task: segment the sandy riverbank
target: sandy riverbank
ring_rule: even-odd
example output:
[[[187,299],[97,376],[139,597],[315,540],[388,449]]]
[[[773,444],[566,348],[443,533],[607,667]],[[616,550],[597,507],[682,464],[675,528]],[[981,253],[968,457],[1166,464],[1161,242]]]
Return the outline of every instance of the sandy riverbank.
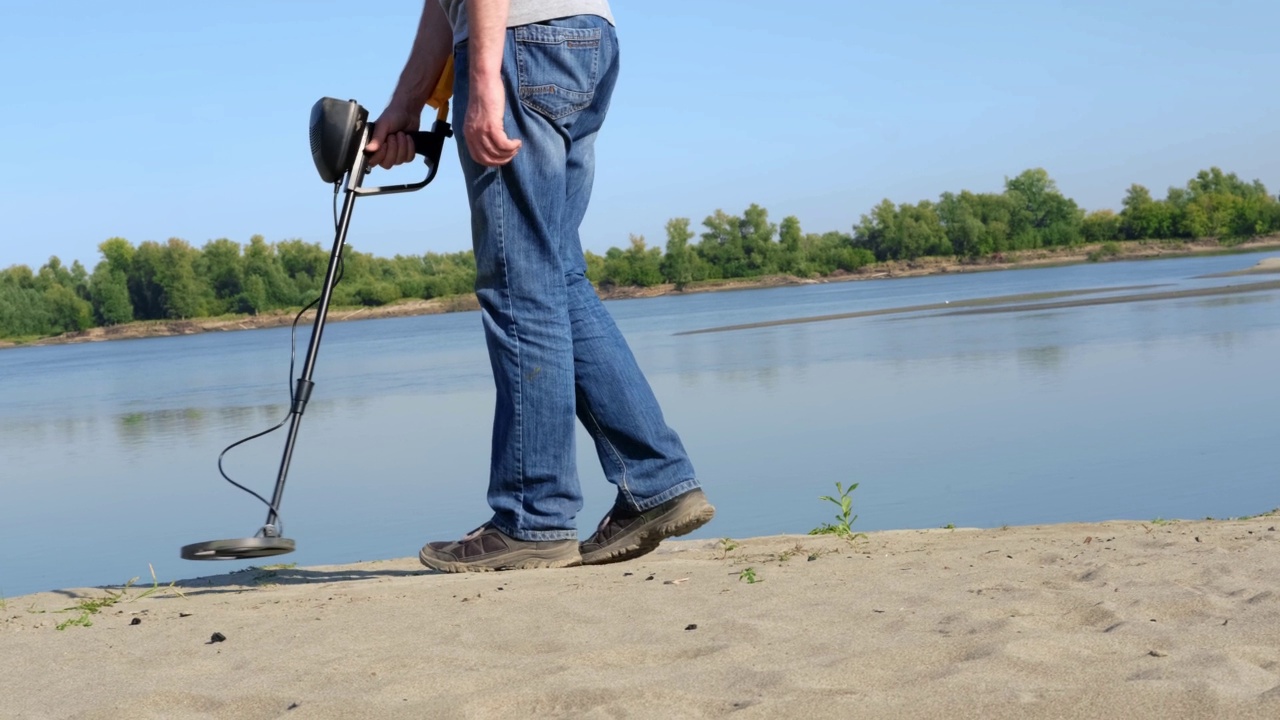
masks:
[[[91,617],[92,627],[54,628],[79,613],[62,611],[81,597],[104,597],[101,588],[7,599],[0,624],[0,717],[45,718],[511,718],[851,718],[1280,718],[1280,515],[1228,521],[1114,522],[1012,528],[877,532],[853,545],[839,538],[798,536],[668,543],[654,555],[620,565],[475,575],[430,575],[412,559],[323,568],[256,570],[178,583],[176,590],[120,602]]]

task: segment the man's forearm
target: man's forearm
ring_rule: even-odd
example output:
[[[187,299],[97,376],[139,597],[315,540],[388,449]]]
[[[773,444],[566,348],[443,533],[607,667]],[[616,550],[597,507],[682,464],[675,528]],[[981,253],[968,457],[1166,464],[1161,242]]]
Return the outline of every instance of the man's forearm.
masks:
[[[473,85],[500,77],[505,41],[505,33],[510,4],[508,0],[467,0],[467,5],[469,36],[469,73]]]
[[[452,31],[448,20],[438,0],[425,0],[422,14],[412,50],[393,93],[391,103],[416,111],[420,111],[436,87],[452,49]]]

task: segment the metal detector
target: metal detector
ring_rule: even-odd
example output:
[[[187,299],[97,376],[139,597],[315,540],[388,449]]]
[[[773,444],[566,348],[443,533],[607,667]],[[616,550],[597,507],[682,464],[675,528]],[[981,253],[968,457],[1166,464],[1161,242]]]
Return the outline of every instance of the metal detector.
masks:
[[[181,557],[190,560],[227,560],[259,558],[292,552],[296,548],[294,540],[283,537],[279,509],[300,423],[314,386],[312,377],[333,289],[338,278],[342,251],[356,198],[362,196],[398,193],[418,190],[430,183],[436,176],[445,138],[453,133],[442,112],[430,131],[409,132],[417,154],[425,158],[428,175],[421,182],[378,187],[362,187],[363,178],[369,171],[364,150],[372,134],[373,124],[368,121],[368,112],[353,100],[343,101],[323,97],[312,107],[310,121],[310,146],[316,169],[326,183],[340,183],[345,176],[345,195],[325,278],[300,377],[296,381],[289,415],[287,437],[265,524],[253,537],[207,541],[181,547]]]

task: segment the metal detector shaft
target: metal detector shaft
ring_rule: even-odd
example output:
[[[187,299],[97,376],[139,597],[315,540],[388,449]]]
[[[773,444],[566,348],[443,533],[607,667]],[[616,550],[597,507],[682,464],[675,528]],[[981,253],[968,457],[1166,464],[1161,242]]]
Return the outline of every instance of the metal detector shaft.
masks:
[[[333,290],[337,280],[338,271],[355,201],[366,171],[364,148],[368,142],[369,130],[367,126],[360,136],[355,159],[351,170],[347,175],[345,194],[327,270],[300,376],[296,382],[291,410],[287,437],[263,533],[269,536],[279,533],[278,510],[280,506],[300,423],[314,386],[312,379]]]
[[[265,524],[254,537],[216,540],[185,545],[180,549],[181,558],[192,560],[232,560],[258,558],[292,552],[296,547],[294,541],[284,537],[279,511],[301,421],[314,387],[313,376],[334,287],[338,280],[343,250],[356,198],[363,195],[391,194],[415,191],[430,183],[436,177],[444,141],[453,134],[448,123],[438,119],[430,131],[406,131],[413,143],[415,154],[423,156],[427,166],[427,176],[419,182],[366,188],[362,186],[364,176],[370,169],[364,150],[374,132],[367,111],[353,100],[343,101],[325,96],[312,107],[309,132],[312,157],[321,178],[326,183],[346,182],[345,194],[320,298],[316,302],[316,314],[301,372],[293,388],[286,440]],[[440,83],[452,83],[452,73],[446,73]]]

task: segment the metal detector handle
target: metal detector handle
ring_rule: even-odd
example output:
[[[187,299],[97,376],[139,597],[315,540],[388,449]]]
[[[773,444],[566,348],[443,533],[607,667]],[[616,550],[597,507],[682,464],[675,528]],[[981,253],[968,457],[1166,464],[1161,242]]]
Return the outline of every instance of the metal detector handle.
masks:
[[[373,195],[415,191],[424,187],[434,179],[438,171],[445,138],[453,136],[451,126],[446,122],[437,119],[430,131],[416,131],[407,133],[413,141],[416,154],[423,156],[429,173],[424,180],[415,183],[366,188],[362,187],[352,188],[352,192],[358,195]],[[373,135],[374,123],[368,123],[368,135]]]

